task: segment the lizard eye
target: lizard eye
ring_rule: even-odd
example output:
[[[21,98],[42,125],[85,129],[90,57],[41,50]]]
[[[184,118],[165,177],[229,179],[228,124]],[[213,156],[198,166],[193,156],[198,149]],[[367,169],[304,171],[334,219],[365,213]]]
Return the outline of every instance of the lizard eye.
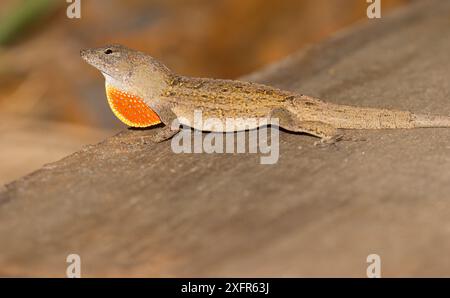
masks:
[[[112,54],[113,51],[111,49],[107,49],[107,51],[106,49],[104,53],[108,55],[111,54]]]

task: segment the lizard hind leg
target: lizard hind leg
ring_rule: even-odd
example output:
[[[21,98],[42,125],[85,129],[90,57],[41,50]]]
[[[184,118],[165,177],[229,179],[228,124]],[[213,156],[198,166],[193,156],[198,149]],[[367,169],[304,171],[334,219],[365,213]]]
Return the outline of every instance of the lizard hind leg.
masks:
[[[279,108],[273,110],[271,114],[271,118],[278,118],[279,122],[279,126],[289,131],[294,132],[301,132],[309,134],[320,138],[321,140],[314,145],[321,144],[332,144],[342,139],[343,136],[336,128],[329,124],[323,122],[317,121],[304,121],[300,119],[293,113],[283,108]]]

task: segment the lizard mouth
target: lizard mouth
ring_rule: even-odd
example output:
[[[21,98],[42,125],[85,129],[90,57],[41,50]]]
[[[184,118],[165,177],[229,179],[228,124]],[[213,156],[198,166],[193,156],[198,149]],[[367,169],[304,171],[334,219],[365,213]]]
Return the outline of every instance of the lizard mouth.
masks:
[[[135,127],[149,127],[161,123],[159,116],[144,102],[142,98],[120,90],[106,83],[106,93],[109,105],[115,116],[128,126]]]

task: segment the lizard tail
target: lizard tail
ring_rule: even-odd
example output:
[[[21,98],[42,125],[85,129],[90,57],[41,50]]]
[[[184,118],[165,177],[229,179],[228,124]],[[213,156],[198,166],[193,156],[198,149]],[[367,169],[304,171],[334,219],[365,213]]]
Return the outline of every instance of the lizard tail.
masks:
[[[427,115],[417,114],[412,114],[412,118],[414,126],[415,127],[421,128],[442,127],[450,127],[450,117],[446,116]]]
[[[352,129],[399,129],[443,127],[450,127],[450,117],[433,115],[415,114],[408,111],[403,111],[383,109],[350,106],[325,103],[316,100],[315,102],[309,101],[307,107],[302,101],[297,104],[294,103],[294,113],[304,112],[305,111],[314,116],[313,120],[319,119],[318,121],[330,124],[335,128]]]
[[[346,106],[333,106],[331,110],[333,111],[332,116],[328,118],[329,122],[337,128],[364,129],[396,129],[401,128],[405,129],[414,128],[450,127],[450,117],[446,116],[415,114],[408,111],[401,111],[382,109],[366,108],[362,108]]]

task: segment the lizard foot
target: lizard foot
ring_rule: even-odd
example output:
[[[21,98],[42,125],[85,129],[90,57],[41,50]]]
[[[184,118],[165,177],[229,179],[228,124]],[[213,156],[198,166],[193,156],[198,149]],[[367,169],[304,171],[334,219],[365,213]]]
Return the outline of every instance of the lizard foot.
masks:
[[[331,137],[326,137],[322,138],[318,141],[314,142],[314,146],[318,147],[319,148],[327,148],[331,146],[335,146],[337,142],[343,140],[344,136],[342,134],[338,134]]]
[[[160,143],[170,139],[176,134],[180,131],[178,130],[171,130],[170,127],[164,127],[155,134],[154,134],[150,136],[149,137],[150,140],[155,143]]]
[[[180,131],[178,130],[172,130],[168,128],[164,127],[160,129],[157,132],[150,135],[130,136],[125,140],[121,142],[125,144],[132,145],[138,143],[143,144],[156,143],[160,143],[170,139],[177,133]]]
[[[367,141],[367,139],[363,137],[351,137],[345,136],[340,140],[344,141],[357,142],[363,142]]]

